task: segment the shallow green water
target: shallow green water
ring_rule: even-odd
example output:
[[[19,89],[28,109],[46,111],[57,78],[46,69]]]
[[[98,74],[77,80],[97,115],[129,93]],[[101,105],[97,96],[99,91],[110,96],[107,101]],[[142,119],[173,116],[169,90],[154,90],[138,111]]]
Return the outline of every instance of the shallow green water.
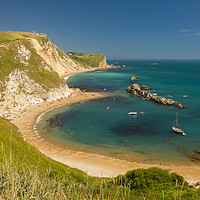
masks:
[[[47,130],[42,136],[48,137],[60,141],[64,144],[67,144],[87,150],[113,156],[118,158],[131,160],[136,158],[145,162],[168,162],[191,162],[186,156],[189,152],[200,150],[200,61],[130,61],[120,60],[119,64],[125,64],[127,68],[120,68],[104,71],[87,72],[70,77],[67,81],[68,85],[72,87],[78,87],[90,90],[103,91],[105,87],[110,96],[106,98],[88,101],[77,104],[56,109],[44,115],[40,125],[44,131]],[[152,88],[151,92],[155,93],[159,96],[169,98],[186,106],[186,108],[181,110],[174,107],[160,105],[132,95],[128,95],[125,88],[133,83],[130,79],[132,75],[136,76],[139,80],[135,81],[140,85],[147,85]],[[186,137],[172,133],[171,128],[176,116],[177,110],[179,113],[179,124],[187,134]],[[138,116],[128,116],[129,111],[134,111],[138,112]],[[139,113],[144,111],[144,115]]]

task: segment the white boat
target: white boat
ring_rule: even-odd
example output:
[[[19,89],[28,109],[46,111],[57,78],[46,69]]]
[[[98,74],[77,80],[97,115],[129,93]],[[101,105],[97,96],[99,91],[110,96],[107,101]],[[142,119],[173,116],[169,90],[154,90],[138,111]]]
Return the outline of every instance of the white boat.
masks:
[[[128,115],[137,115],[137,112],[129,112]]]
[[[178,111],[176,114],[176,119],[172,127],[172,130],[176,133],[180,134],[184,136],[186,136],[186,133],[179,127],[178,126]]]

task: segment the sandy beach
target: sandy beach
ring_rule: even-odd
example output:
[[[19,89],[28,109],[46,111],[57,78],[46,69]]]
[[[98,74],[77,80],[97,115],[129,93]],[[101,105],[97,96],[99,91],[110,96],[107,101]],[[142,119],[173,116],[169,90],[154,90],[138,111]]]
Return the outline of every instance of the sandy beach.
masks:
[[[21,118],[15,118],[13,121],[14,124],[18,126],[25,139],[26,140],[33,145],[43,153],[49,157],[55,160],[63,163],[71,167],[80,169],[81,170],[92,176],[103,177],[114,177],[120,174],[123,174],[130,170],[140,168],[159,167],[163,169],[168,169],[178,173],[184,177],[188,182],[192,183],[200,181],[200,166],[194,163],[189,166],[178,166],[172,165],[166,166],[145,164],[132,161],[122,160],[104,156],[95,153],[91,153],[76,151],[69,148],[65,148],[45,141],[36,135],[34,131],[34,126],[39,116],[46,111],[54,108],[60,106],[79,102],[97,98],[105,97],[105,94],[101,93],[85,93],[82,95],[76,91],[74,94],[69,97],[59,100],[51,102],[45,102],[40,104],[32,105],[28,108],[26,112],[22,113]]]
[[[181,175],[190,183],[195,183],[200,181],[200,165],[191,162],[191,165],[165,165],[145,164],[140,162],[124,160],[109,157],[95,153],[91,153],[79,151],[73,149],[69,147],[65,147],[51,143],[48,141],[46,141],[37,135],[34,130],[34,126],[40,115],[45,112],[56,107],[76,103],[93,99],[105,97],[107,95],[103,93],[86,92],[82,93],[82,95],[80,91],[75,91],[68,97],[58,100],[50,102],[45,102],[28,107],[25,112],[16,114],[21,116],[18,118],[14,118],[12,122],[18,127],[24,138],[26,140],[33,145],[40,151],[44,154],[51,158],[55,160],[63,163],[71,167],[79,169],[85,172],[89,175],[99,177],[114,177],[120,174],[125,174],[127,171],[139,168],[159,167],[165,169],[176,172]],[[82,72],[91,71],[87,69],[82,71],[74,72],[63,75],[62,78]]]
[[[65,74],[63,74],[60,76],[62,79],[66,79],[65,78],[76,74],[81,73],[92,71],[99,70],[104,70],[116,68],[120,67],[121,66],[117,66],[111,65],[113,66],[108,65],[108,66],[100,68],[101,67],[91,68],[87,68],[82,70],[69,72]]]

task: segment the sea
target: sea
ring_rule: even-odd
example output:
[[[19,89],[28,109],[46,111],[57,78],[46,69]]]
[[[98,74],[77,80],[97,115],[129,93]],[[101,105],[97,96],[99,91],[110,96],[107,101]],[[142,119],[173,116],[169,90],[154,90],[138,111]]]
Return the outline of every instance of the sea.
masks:
[[[61,107],[52,110],[43,115],[38,126],[41,137],[54,143],[82,151],[95,153],[121,159],[151,164],[189,164],[197,161],[200,157],[200,60],[108,60],[108,64],[121,65],[127,66],[112,69],[86,72],[71,76],[66,81],[69,87],[78,88],[89,91],[103,92],[107,94],[104,98],[95,99]],[[174,106],[167,106],[155,103],[139,97],[127,93],[126,88],[134,83],[141,85],[147,85],[152,89],[149,91],[155,95],[167,98],[184,105],[185,109],[179,109]],[[172,127],[178,113],[178,125],[185,131],[186,137],[172,132]],[[135,76],[137,80],[131,82],[131,76]],[[129,112],[137,112],[137,115],[128,115]]]

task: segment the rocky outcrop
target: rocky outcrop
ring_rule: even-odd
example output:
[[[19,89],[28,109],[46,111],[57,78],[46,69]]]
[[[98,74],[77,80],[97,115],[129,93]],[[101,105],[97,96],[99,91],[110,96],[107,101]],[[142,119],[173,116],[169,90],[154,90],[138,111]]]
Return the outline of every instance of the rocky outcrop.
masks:
[[[104,68],[108,66],[107,62],[106,61],[106,57],[104,55],[103,58],[99,63],[97,67],[100,68]]]
[[[48,65],[52,67],[52,69],[58,73],[59,75],[60,76],[64,74],[80,70],[83,70],[84,68],[77,64],[71,59],[70,59],[68,55],[61,50],[48,40],[48,41],[43,44],[39,43],[39,41],[38,40],[34,38],[30,38],[29,40],[31,43],[32,47],[36,52],[37,54],[41,56],[41,57]]]
[[[143,85],[141,87],[142,90],[151,90],[151,88],[149,86]]]
[[[175,105],[174,102],[173,102],[169,99],[162,97],[160,97],[156,96],[149,92],[147,92],[141,89],[141,87],[137,84],[136,83],[134,84],[133,85],[128,87],[127,90],[128,93],[133,94],[142,98],[144,98],[150,101],[153,101],[160,104],[167,105]],[[184,107],[180,104],[177,105],[180,105],[176,107],[180,108],[182,108]]]
[[[32,79],[30,79],[28,75],[23,71],[18,69],[15,69],[14,71],[9,74],[8,79],[4,86],[5,88],[3,92],[1,92],[2,98],[1,97],[0,108],[1,108],[0,113],[2,115],[9,113],[10,114],[21,111],[25,109],[30,105],[40,103],[46,101],[50,101],[66,97],[70,95],[70,91],[67,85],[67,84],[60,85],[59,87],[50,88],[48,91],[45,89],[39,84]]]
[[[45,35],[36,33],[7,32],[3,32],[5,38],[5,42],[0,43],[0,116],[4,116],[22,110],[26,109],[27,106],[46,101],[51,101],[69,96],[71,91],[68,87],[64,80],[60,78],[62,75],[73,72],[86,70],[87,66],[82,65],[69,57],[66,53],[61,50],[48,39]],[[101,68],[107,66],[106,57],[102,55],[97,67]],[[92,67],[88,65],[90,70]]]
[[[110,64],[108,67],[109,68],[118,68],[122,66]]]
[[[131,81],[137,80],[138,79],[134,76],[132,76],[131,79]]]
[[[179,104],[176,105],[176,107],[181,109],[185,107],[183,105],[179,103]]]

